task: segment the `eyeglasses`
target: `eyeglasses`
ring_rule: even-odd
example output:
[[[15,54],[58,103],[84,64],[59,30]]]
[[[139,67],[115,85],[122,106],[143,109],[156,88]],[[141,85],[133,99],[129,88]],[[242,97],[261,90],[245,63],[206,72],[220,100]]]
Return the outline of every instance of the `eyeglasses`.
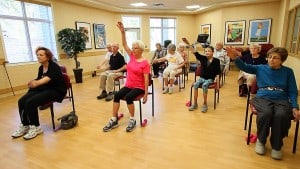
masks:
[[[274,56],[270,55],[266,58],[276,60],[280,60],[282,58],[278,56]]]
[[[141,49],[139,47],[133,47],[132,50],[134,50]]]

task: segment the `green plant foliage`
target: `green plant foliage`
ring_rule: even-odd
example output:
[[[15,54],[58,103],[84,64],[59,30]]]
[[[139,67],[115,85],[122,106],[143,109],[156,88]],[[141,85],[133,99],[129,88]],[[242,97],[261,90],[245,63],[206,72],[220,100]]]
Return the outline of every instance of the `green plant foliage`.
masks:
[[[61,47],[62,50],[66,53],[68,57],[73,58],[74,58],[76,66],[76,69],[79,68],[80,64],[77,59],[77,57],[80,52],[84,52],[84,51],[86,48],[86,42],[88,37],[82,32],[78,30],[70,28],[65,28],[58,32],[58,42],[60,43]]]

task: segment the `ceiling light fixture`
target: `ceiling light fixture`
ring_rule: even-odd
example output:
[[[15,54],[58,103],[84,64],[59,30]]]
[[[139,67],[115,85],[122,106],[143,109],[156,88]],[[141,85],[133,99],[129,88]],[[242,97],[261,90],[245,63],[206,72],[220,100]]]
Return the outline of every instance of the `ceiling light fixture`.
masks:
[[[147,6],[147,4],[143,3],[133,3],[129,5],[136,7],[140,7]]]
[[[189,5],[191,6],[186,6],[187,9],[197,9],[201,7],[198,5]]]

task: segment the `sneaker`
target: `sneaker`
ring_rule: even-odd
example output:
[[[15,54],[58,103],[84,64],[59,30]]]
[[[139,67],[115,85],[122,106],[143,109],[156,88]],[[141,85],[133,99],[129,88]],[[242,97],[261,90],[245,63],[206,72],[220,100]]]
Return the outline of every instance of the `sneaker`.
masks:
[[[257,139],[256,145],[255,148],[255,152],[260,155],[264,155],[266,150],[265,149],[265,145],[262,143]]]
[[[282,159],[282,152],[280,149],[279,151],[274,149],[272,149],[271,154],[271,156],[273,159],[280,160]]]
[[[26,134],[28,132],[29,128],[29,126],[25,126],[22,124],[21,123],[18,127],[18,128],[12,135],[13,138],[17,138],[22,136]]]
[[[131,120],[130,118],[129,123],[126,129],[126,132],[130,132],[133,131],[136,125],[136,120],[132,119]]]
[[[104,132],[107,132],[117,127],[118,127],[118,121],[115,121],[111,119],[110,118],[109,122],[103,129]]]
[[[22,137],[26,140],[28,140],[34,138],[38,135],[42,133],[43,133],[43,131],[41,127],[40,126],[30,125],[29,126],[29,131]]]
[[[201,109],[201,112],[206,113],[208,109],[208,106],[207,105],[203,105]]]
[[[197,109],[198,107],[198,105],[197,104],[193,104],[193,105],[189,107],[189,111],[192,111]]]
[[[173,88],[171,86],[169,89],[169,93],[168,91],[169,94],[173,94]]]
[[[108,96],[106,91],[103,91],[98,97],[97,95],[97,99],[102,99],[107,97]]]
[[[115,95],[111,92],[109,92],[109,93],[105,99],[105,101],[109,101],[113,100],[114,96]]]
[[[165,94],[169,92],[169,88],[167,87],[165,87],[163,91],[163,94]]]

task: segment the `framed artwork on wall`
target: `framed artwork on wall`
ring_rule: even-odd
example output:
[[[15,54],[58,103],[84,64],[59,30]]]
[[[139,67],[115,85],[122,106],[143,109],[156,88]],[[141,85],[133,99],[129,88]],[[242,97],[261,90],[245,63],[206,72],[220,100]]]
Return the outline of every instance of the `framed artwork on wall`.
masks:
[[[94,43],[95,49],[102,49],[106,47],[106,40],[105,29],[105,25],[103,24],[93,24],[94,38]]]
[[[270,37],[271,25],[272,19],[270,18],[268,19],[260,19],[250,20],[249,22],[248,39],[248,44],[253,43],[265,44],[269,43]]]
[[[226,21],[225,24],[225,41],[225,45],[243,45],[244,43],[246,21],[244,20],[240,20],[238,21]]]
[[[208,40],[210,43],[211,41],[211,24],[203,24],[205,25],[201,25],[200,28],[200,33],[203,34],[208,34],[209,35]]]
[[[90,23],[84,22],[79,22],[77,21],[75,22],[76,30],[79,30],[86,34],[87,38],[86,47],[86,49],[92,49],[92,45],[91,32]]]

